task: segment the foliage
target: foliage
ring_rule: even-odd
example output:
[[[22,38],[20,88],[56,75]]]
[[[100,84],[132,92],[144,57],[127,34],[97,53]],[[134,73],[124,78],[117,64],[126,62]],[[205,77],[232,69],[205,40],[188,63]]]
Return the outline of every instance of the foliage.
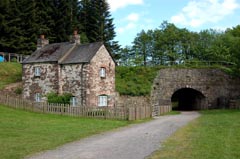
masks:
[[[88,38],[89,43],[90,42],[103,41],[106,47],[110,53],[114,53],[119,50],[119,46],[115,40],[114,42],[114,36],[115,38],[116,34],[114,30],[113,18],[111,16],[109,9],[109,5],[106,0],[97,0],[99,1],[93,0],[83,0],[79,3],[81,4],[80,15],[83,18],[80,18],[80,22],[83,26],[81,32],[84,32]]]
[[[240,139],[240,129],[237,128],[240,126],[240,117],[239,119],[240,111],[238,110],[209,110],[202,112],[202,116],[188,125],[179,130],[166,141],[163,145],[162,149],[154,153],[150,158],[153,159],[180,159],[184,158],[207,159],[205,158],[217,159],[228,158],[235,159],[239,158],[240,152],[240,143],[238,142]]]
[[[116,67],[116,89],[120,94],[125,95],[139,96],[144,95],[150,95],[151,89],[152,84],[157,72],[158,68],[156,67],[130,67],[118,66],[120,67]]]
[[[48,103],[53,103],[66,104],[70,104],[70,100],[72,96],[72,94],[70,93],[64,93],[63,95],[59,95],[55,93],[49,93],[45,96],[47,96]]]
[[[117,121],[93,119],[80,118],[76,118],[64,116],[52,115],[33,113],[12,109],[6,107],[0,106],[0,121],[5,121],[0,123],[0,145],[5,145],[0,147],[0,153],[1,159],[23,158],[29,155],[42,151],[54,148],[63,144],[83,138],[91,135],[100,133],[109,130],[120,127],[125,126],[130,123],[126,121]]]
[[[14,91],[15,93],[19,95],[22,94],[23,90],[21,87],[17,87]]]
[[[36,50],[36,43],[38,36],[44,33],[51,43],[62,42],[69,41],[69,36],[76,30],[80,31],[81,39],[81,43],[103,41],[110,52],[117,51],[119,47],[116,41],[113,41],[115,34],[113,20],[109,11],[109,4],[104,0],[99,1],[91,0],[73,0],[69,1],[63,0],[39,1],[33,0],[34,1],[24,0],[0,0],[0,7],[1,11],[0,16],[0,20],[1,24],[0,29],[1,34],[0,41],[0,51],[24,54],[29,54]]]
[[[17,63],[9,62],[4,62],[0,63],[0,89],[4,88],[7,84],[13,83],[21,81],[22,77],[22,71],[21,64]]]
[[[223,61],[236,63],[237,69],[240,69],[240,55],[239,51],[240,35],[240,26],[235,27],[231,29],[227,29],[225,32],[212,29],[203,30],[199,32],[192,32],[184,28],[177,28],[174,24],[164,21],[160,26],[160,27],[154,30],[143,30],[139,33],[138,33],[133,41],[133,46],[127,46],[121,49],[118,55],[119,59],[118,61],[120,65],[127,66],[140,66],[173,65],[180,64],[186,61],[191,61],[195,60],[200,61]]]

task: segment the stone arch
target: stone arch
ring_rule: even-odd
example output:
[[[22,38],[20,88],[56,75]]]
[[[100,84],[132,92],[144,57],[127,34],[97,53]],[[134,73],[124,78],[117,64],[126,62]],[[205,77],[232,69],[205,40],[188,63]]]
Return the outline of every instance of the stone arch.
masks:
[[[168,107],[172,105],[172,100],[180,98],[182,101],[185,95],[195,99],[192,101],[193,107],[189,107],[192,109],[208,109],[225,107],[229,107],[229,103],[230,99],[239,98],[240,94],[240,82],[239,78],[234,78],[231,76],[218,69],[195,69],[173,68],[166,68],[158,71],[157,75],[153,82],[151,94],[151,102],[153,109],[153,115],[160,115],[160,107],[164,106],[168,106]],[[196,95],[191,96],[191,92]],[[189,100],[186,104],[191,103]],[[181,94],[183,90],[182,99]]]
[[[186,88],[182,88],[178,89],[172,94],[171,99],[173,109],[180,110],[198,110],[205,109],[206,105],[206,97],[201,91],[191,88],[190,88],[184,87]]]

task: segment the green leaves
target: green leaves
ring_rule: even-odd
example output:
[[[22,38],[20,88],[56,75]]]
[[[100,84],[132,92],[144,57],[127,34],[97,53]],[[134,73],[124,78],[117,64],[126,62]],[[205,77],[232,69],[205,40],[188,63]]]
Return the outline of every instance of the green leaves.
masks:
[[[88,41],[91,42],[103,41],[106,47],[110,53],[115,53],[119,50],[119,46],[117,42],[113,40],[116,35],[115,31],[114,30],[115,28],[113,22],[113,18],[111,18],[111,15],[109,9],[109,5],[106,0],[97,0],[99,1],[93,0],[83,0],[79,3],[81,3],[81,8],[80,13],[81,19],[80,17],[80,22],[83,26],[81,30],[82,32],[86,32],[85,33],[88,38]]]
[[[58,95],[55,93],[48,93],[47,95],[48,103],[52,103],[65,104],[70,104],[70,100],[72,96],[72,94],[68,93],[66,93],[62,95]]]
[[[164,65],[168,65],[179,64],[185,61],[190,61],[194,60],[201,61],[218,61],[233,62],[238,64],[238,68],[240,68],[240,25],[231,29],[228,29],[224,32],[212,29],[203,30],[199,32],[192,32],[184,28],[177,28],[174,24],[164,21],[158,29],[145,31],[143,30],[137,34],[133,42],[133,46],[131,47],[129,46],[122,49],[119,54],[119,64],[126,66],[147,66]]]
[[[0,30],[1,34],[0,41],[0,51],[24,54],[30,54],[36,50],[36,42],[40,34],[45,34],[47,39],[49,39],[50,43],[63,42],[69,41],[69,36],[73,34],[73,30],[78,30],[81,35],[81,43],[103,41],[109,52],[114,52],[118,51],[119,47],[118,43],[112,39],[116,36],[113,20],[109,11],[109,4],[104,0],[99,1],[93,0],[73,0],[69,1],[63,0],[50,0],[52,1],[44,0],[40,1],[32,0],[21,0],[15,1],[5,0],[1,0],[0,5],[1,12],[0,15],[0,23],[1,21]]]

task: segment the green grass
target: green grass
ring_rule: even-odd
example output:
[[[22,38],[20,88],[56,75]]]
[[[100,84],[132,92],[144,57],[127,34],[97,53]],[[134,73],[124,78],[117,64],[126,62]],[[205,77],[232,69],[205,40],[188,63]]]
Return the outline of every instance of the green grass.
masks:
[[[158,68],[156,67],[129,67],[120,66],[116,67],[116,89],[121,95],[125,95],[138,96],[150,95],[151,89],[152,84],[154,79],[156,76]]]
[[[126,121],[119,121],[103,120],[80,118],[68,117],[66,116],[50,115],[28,112],[13,109],[0,105],[0,159],[13,159],[22,158],[28,155],[41,151],[54,148],[65,143],[80,139],[88,136],[109,130],[120,127],[125,126],[130,123]]]
[[[21,81],[22,75],[22,67],[20,63],[8,62],[1,62],[0,65],[0,89],[3,89],[7,84],[14,83],[20,81]]]
[[[182,114],[180,113],[182,112],[178,111],[173,110],[173,111],[168,112],[162,115],[175,115]]]
[[[215,159],[240,159],[240,110],[211,110],[209,111],[203,111],[201,117],[195,120],[186,126],[179,130],[166,141],[163,146],[162,149],[154,153],[150,158],[153,159]]]

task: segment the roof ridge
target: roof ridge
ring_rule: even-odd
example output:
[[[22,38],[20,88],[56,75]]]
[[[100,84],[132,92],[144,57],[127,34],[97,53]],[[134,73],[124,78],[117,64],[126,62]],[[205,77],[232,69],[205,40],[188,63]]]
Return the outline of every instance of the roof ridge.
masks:
[[[58,63],[62,63],[62,60],[63,62],[66,58],[73,50],[76,46],[76,44],[75,44],[62,56],[64,57],[61,57],[58,61]]]

